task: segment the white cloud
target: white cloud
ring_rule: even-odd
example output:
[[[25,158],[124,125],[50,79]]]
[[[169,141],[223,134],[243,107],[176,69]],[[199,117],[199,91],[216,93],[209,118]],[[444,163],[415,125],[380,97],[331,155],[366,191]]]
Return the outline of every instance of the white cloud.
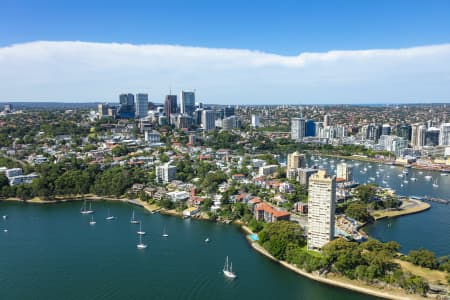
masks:
[[[198,99],[208,103],[360,103],[440,101],[450,101],[450,44],[435,45],[400,49],[381,49],[354,51],[331,51],[323,53],[303,53],[296,56],[285,56],[249,50],[205,48],[163,45],[140,45],[109,43],[66,42],[49,42],[41,41],[0,48],[0,101],[23,100],[84,101],[117,101],[118,94],[124,92],[149,92],[151,100],[161,102],[171,86],[173,91],[183,89],[196,89]]]

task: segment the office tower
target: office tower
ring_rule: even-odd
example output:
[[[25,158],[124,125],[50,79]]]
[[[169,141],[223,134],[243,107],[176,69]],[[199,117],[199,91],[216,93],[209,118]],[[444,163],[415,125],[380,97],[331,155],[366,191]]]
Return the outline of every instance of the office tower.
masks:
[[[406,140],[409,141],[411,140],[412,130],[412,129],[411,125],[407,124],[401,124],[397,126],[397,136],[402,137]]]
[[[135,99],[133,94],[129,93],[130,94],[123,94],[119,95],[120,107],[119,105],[118,113],[120,118],[134,118],[135,116],[135,103],[134,101]]]
[[[192,115],[192,114],[195,110],[195,93],[190,91],[181,91],[180,98],[180,112],[183,114]]]
[[[329,114],[325,114],[324,116],[324,120],[323,123],[324,127],[332,126],[331,125],[331,118]]]
[[[305,120],[302,118],[292,118],[291,121],[291,139],[296,140],[302,140],[305,135]]]
[[[388,124],[383,124],[382,126],[381,135],[390,135],[391,133],[391,126]]]
[[[435,127],[429,127],[426,133],[426,140],[425,145],[428,146],[435,146],[439,145],[439,143],[440,129]]]
[[[316,125],[315,121],[310,119],[311,120],[307,120],[305,124],[305,136],[307,137],[311,137],[316,136]]]
[[[161,183],[168,183],[175,179],[176,173],[176,166],[172,166],[167,163],[166,164],[159,166],[155,167],[156,179],[155,177],[156,182]]]
[[[215,129],[215,112],[212,110],[203,110],[202,113],[202,126],[204,131],[210,131]]]
[[[259,128],[260,124],[260,122],[259,115],[253,114],[251,116],[251,126],[254,128]]]
[[[136,115],[135,113],[136,118],[143,118],[147,116],[148,114],[148,94],[143,93],[140,93],[136,94]]]
[[[418,127],[417,138],[417,142],[416,146],[420,148],[424,146],[426,143],[426,138],[427,128],[425,125],[421,125]]]
[[[338,165],[337,163],[336,176],[338,178],[340,178],[345,180],[346,181],[352,181],[353,179],[352,174],[353,176],[353,168],[349,165],[346,163],[339,163]]]
[[[108,115],[108,108],[109,108],[108,104],[104,104],[100,103],[99,105],[98,103],[98,112],[99,118],[107,117]]]
[[[175,95],[166,95],[165,100],[164,107],[164,111],[165,115],[169,118],[171,114],[176,114],[178,110],[177,101],[177,96]]]
[[[194,122],[193,118],[187,115],[178,115],[176,119],[176,124],[177,128],[182,129],[186,129],[190,128],[193,124]]]
[[[234,116],[235,114],[235,110],[234,106],[227,106],[226,108],[225,106],[224,113],[224,118],[231,117],[229,116]]]
[[[334,238],[335,220],[336,185],[335,176],[328,176],[325,170],[320,170],[309,178],[308,199],[308,234],[307,241],[308,249],[313,250],[320,250],[323,246]]]
[[[439,145],[445,146],[449,146],[450,144],[450,123],[443,123],[442,125],[441,123],[440,130]]]

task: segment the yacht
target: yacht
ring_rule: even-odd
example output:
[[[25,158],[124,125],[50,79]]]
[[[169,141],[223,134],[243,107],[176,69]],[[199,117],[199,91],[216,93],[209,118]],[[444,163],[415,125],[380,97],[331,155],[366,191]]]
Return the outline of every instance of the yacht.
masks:
[[[91,221],[88,223],[91,225],[95,225],[96,223],[96,222],[93,217],[92,215],[91,217]]]
[[[142,235],[139,235],[139,244],[137,244],[137,248],[139,249],[143,249],[147,248],[147,245],[142,242]]]
[[[108,210],[108,216],[104,219],[108,220],[112,220],[116,219],[116,217],[111,215],[110,212],[109,208]]]
[[[205,240],[205,243],[209,243],[210,241],[209,237],[208,236]]]
[[[138,224],[139,222],[139,221],[135,219],[135,213],[133,209],[132,214],[132,216],[130,222],[132,224]]]
[[[9,217],[7,215],[3,215],[3,219],[5,220]]]
[[[226,258],[225,264],[223,270],[224,275],[228,278],[233,279],[237,277],[235,273],[233,272],[232,267],[232,263],[229,264],[228,259],[228,255]]]
[[[411,177],[410,180],[415,182],[416,180],[417,182],[417,178],[413,177]]]
[[[81,214],[91,214],[95,211],[92,210],[92,206],[90,202],[89,207],[89,209],[87,209],[87,204],[85,199],[84,202],[80,211]]]
[[[168,237],[169,236],[166,231],[166,228],[164,228],[163,232],[162,237]]]
[[[433,183],[433,187],[435,188],[438,188],[439,186],[437,181],[437,177]]]
[[[429,175],[425,175],[427,176],[424,176],[425,180],[430,181],[432,178],[433,177]]]
[[[142,230],[142,221],[140,221],[139,224],[139,231],[137,231],[137,234],[141,235],[145,235],[146,233],[146,232]]]

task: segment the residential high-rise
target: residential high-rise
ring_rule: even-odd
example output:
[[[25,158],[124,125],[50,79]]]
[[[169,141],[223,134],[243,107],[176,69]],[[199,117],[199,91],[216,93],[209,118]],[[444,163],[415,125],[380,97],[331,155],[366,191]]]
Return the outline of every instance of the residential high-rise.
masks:
[[[307,245],[309,250],[320,250],[323,246],[334,238],[335,224],[335,213],[336,191],[336,181],[335,176],[328,176],[325,170],[320,170],[309,178],[308,199],[308,228]]]
[[[293,169],[304,168],[306,165],[306,159],[305,155],[300,153],[297,151],[289,154],[288,153],[287,160],[287,168],[289,169]]]
[[[441,124],[440,128],[439,145],[444,146],[449,146],[450,144],[450,123],[445,123]]]
[[[147,116],[148,114],[148,94],[143,93],[140,93],[136,94],[136,115],[135,113],[136,118],[143,118]]]
[[[108,104],[104,104],[100,103],[99,105],[98,103],[98,112],[99,118],[107,117],[108,115],[108,111],[109,107]]]
[[[331,126],[331,118],[329,114],[325,114],[324,117],[323,126],[326,127]]]
[[[222,121],[222,130],[227,131],[229,131],[237,127],[237,121],[236,116],[229,116],[231,117],[224,118]]]
[[[260,124],[260,120],[259,115],[253,114],[251,116],[251,126],[254,128],[259,128]]]
[[[291,121],[291,139],[296,140],[302,140],[305,135],[305,119],[301,118],[292,118]]]
[[[155,168],[155,172],[156,178],[155,176],[155,181],[159,183],[168,183],[175,179],[176,171],[176,166],[172,166],[167,163],[166,164],[158,166]]]
[[[346,181],[352,181],[353,179],[353,168],[349,165],[346,163],[339,163],[338,165],[337,163],[336,173],[336,177],[339,178],[343,179]]]
[[[202,126],[204,131],[210,131],[215,129],[215,112],[212,110],[203,110],[202,113]]]
[[[176,114],[178,110],[177,103],[177,96],[175,95],[166,95],[165,99],[164,108],[164,112],[165,114],[169,119],[171,114]]]
[[[397,126],[397,136],[402,137],[406,140],[409,141],[411,140],[412,130],[412,129],[411,125],[407,124],[401,124]]]
[[[183,114],[191,115],[195,110],[195,93],[191,91],[181,91],[180,98],[180,112]]]
[[[428,146],[435,146],[439,145],[440,135],[440,129],[435,127],[429,127],[426,133],[426,140],[425,145]]]

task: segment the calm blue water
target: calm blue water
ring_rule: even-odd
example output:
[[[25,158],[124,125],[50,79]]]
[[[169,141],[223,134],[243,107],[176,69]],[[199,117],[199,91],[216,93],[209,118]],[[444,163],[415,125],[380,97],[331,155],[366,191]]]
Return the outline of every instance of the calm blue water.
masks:
[[[405,253],[412,249],[417,249],[421,247],[434,251],[439,256],[450,255],[450,205],[431,203],[431,209],[427,211],[412,215],[391,219],[380,220],[371,225],[367,226],[365,229],[368,234],[380,240],[384,241],[395,240],[402,246],[401,251]],[[347,160],[343,161],[354,165],[354,179],[361,183],[367,183],[374,182],[381,186],[388,186],[396,191],[399,195],[414,196],[430,196],[439,198],[450,199],[450,176],[443,176],[438,172],[408,169],[409,174],[406,177],[408,183],[403,182],[405,178],[397,176],[402,174],[403,167],[392,167],[384,165]],[[313,162],[309,159],[309,164],[317,164],[322,166],[332,173],[336,170],[330,167],[340,162],[340,159],[329,158],[318,162]],[[428,181],[424,178],[428,175],[434,179]],[[438,188],[432,187],[435,181],[439,184]],[[416,178],[416,183],[409,179],[413,177]],[[365,168],[367,169],[366,173],[360,172]],[[388,223],[392,224],[388,228]]]
[[[96,226],[88,225],[90,217],[79,214],[81,203],[64,203],[53,205],[38,205],[2,202],[0,206],[0,215],[9,214],[7,221],[0,220],[0,229],[8,228],[9,232],[0,231],[0,299],[203,299],[327,299],[358,300],[375,298],[311,281],[282,267],[256,252],[250,247],[243,234],[238,227],[193,220],[186,220],[157,214],[151,215],[136,207],[136,218],[143,220],[144,229],[149,234],[144,238],[149,247],[144,250],[136,250],[138,225],[129,224],[132,207],[126,204],[105,202],[94,203]],[[229,256],[239,277],[233,281],[227,280],[221,272],[226,255]],[[112,221],[105,220],[108,208],[119,219]],[[168,239],[161,236],[165,226],[169,235]],[[210,243],[203,242],[207,236],[211,239]]]

